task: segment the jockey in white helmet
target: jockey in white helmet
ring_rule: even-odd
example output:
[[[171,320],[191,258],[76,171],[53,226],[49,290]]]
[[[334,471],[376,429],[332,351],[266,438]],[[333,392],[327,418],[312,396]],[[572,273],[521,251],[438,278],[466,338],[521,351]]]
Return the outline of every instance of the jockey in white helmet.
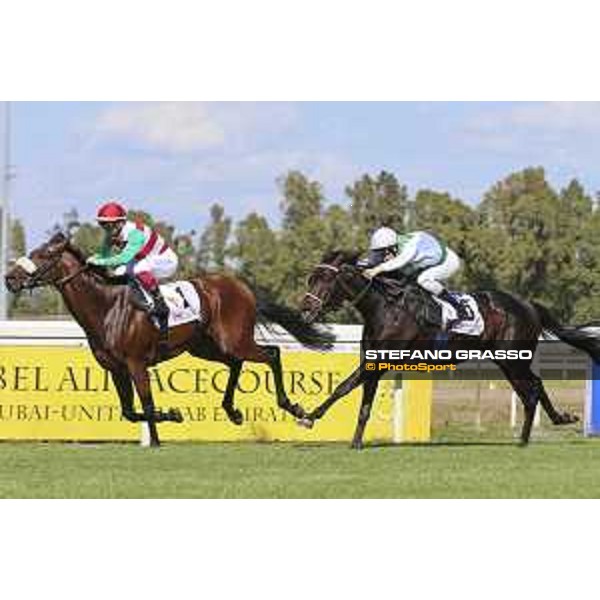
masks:
[[[457,254],[434,236],[426,232],[418,231],[399,236],[393,229],[386,227],[381,227],[373,233],[370,244],[369,268],[362,272],[366,277],[371,278],[383,273],[390,273],[401,270],[405,274],[409,275],[418,273],[416,281],[422,288],[454,307],[459,321],[468,318],[468,314],[463,304],[447,291],[444,282],[458,271],[461,266],[461,262]]]

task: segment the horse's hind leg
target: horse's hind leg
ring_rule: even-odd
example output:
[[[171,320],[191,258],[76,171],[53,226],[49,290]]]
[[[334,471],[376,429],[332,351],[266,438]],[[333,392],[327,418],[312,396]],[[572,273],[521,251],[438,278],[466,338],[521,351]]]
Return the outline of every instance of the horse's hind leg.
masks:
[[[226,354],[220,350],[213,340],[209,338],[202,338],[200,342],[194,344],[187,350],[191,355],[204,360],[217,361],[227,365],[230,369],[228,381],[222,402],[222,406],[231,422],[237,425],[241,425],[243,421],[243,417],[242,412],[235,408],[234,401],[235,392],[244,360]]]
[[[535,414],[540,396],[539,386],[535,382],[536,377],[530,369],[524,370],[522,367],[512,368],[508,365],[501,364],[499,365],[506,377],[521,400],[524,407],[524,421],[521,433],[521,445],[527,445],[529,442]]]
[[[160,440],[158,436],[158,430],[156,426],[157,418],[156,410],[152,396],[152,391],[150,387],[150,378],[148,375],[148,370],[145,365],[130,365],[129,371],[130,373],[141,403],[144,415],[142,420],[148,422],[148,431],[150,435],[150,446],[156,447],[160,446]]]
[[[525,379],[510,381],[513,388],[523,403],[524,409],[524,421],[521,433],[521,444],[526,446],[529,442],[538,402],[538,398],[533,381]]]
[[[283,379],[283,370],[281,360],[281,352],[279,347],[275,345],[266,345],[264,346],[257,346],[259,350],[267,356],[265,361],[270,367],[273,373],[276,393],[277,403],[279,407],[298,419],[304,419],[306,414],[303,408],[298,404],[290,401],[285,390]]]
[[[541,378],[532,373],[534,384],[537,388],[538,397],[542,407],[554,425],[559,425],[572,424],[579,421],[579,416],[567,412],[559,413],[555,408],[546,392]]]
[[[230,368],[230,372],[228,382],[222,402],[222,406],[226,413],[230,421],[237,425],[241,425],[243,421],[243,415],[234,405],[234,396],[237,384],[242,367],[243,361],[235,358],[227,362]]]
[[[522,367],[517,367],[518,375],[507,365],[498,364],[523,403],[525,412],[525,419],[521,436],[521,440],[522,444],[527,444],[529,440],[536,409],[539,402],[553,424],[558,425],[572,424],[579,421],[579,417],[568,412],[558,413],[546,392],[541,378],[531,371],[531,368],[524,371]]]
[[[248,360],[253,362],[264,363],[270,367],[273,373],[277,403],[279,407],[298,419],[304,419],[306,414],[302,407],[298,404],[290,401],[285,390],[283,379],[283,373],[281,361],[281,352],[279,347],[275,345],[259,345],[252,342],[251,346],[240,352],[236,352],[236,357],[241,360]]]

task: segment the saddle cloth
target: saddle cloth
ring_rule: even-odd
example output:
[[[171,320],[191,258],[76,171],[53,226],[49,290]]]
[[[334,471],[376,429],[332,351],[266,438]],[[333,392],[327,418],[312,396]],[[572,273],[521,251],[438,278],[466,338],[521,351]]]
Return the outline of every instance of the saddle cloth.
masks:
[[[201,320],[201,301],[196,289],[189,281],[178,281],[159,286],[161,291],[169,309],[169,318],[168,322],[169,328],[181,325],[187,323]],[[143,290],[146,302],[152,307],[153,301],[147,292]]]
[[[451,292],[454,297],[465,305],[470,317],[455,324],[452,324],[457,318],[456,310],[449,304],[434,296],[434,300],[439,304],[442,310],[442,319],[443,327],[445,331],[464,335],[475,336],[481,335],[484,329],[484,321],[476,301],[471,295],[463,293]],[[450,329],[447,328],[450,324]]]

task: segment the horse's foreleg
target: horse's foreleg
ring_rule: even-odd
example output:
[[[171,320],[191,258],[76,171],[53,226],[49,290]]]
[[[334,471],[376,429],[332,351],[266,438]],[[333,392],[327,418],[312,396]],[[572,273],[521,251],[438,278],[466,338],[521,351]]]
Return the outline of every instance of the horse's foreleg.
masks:
[[[138,422],[144,420],[144,414],[136,413],[134,409],[134,392],[131,377],[127,371],[111,371],[111,376],[119,397],[123,417],[131,422]]]
[[[333,392],[332,395],[310,413],[307,416],[300,424],[311,427],[313,422],[323,417],[330,408],[340,399],[352,391],[356,387],[366,380],[364,365],[361,364],[348,378],[339,384]]]
[[[351,446],[354,449],[361,449],[363,445],[363,437],[365,428],[370,416],[372,406],[375,396],[379,381],[378,379],[367,379],[363,385],[363,396],[358,417],[357,425]]]
[[[149,377],[146,364],[129,364],[129,370],[135,386],[137,393],[142,405],[143,411],[143,420],[147,422],[150,438],[150,447],[158,447],[160,444],[157,428],[157,416],[154,401],[152,395]]]

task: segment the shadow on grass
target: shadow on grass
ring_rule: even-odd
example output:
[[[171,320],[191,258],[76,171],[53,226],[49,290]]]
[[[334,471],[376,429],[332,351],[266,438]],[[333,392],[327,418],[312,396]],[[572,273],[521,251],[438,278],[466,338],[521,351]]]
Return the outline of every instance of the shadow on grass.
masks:
[[[525,451],[529,448],[534,448],[540,446],[580,446],[589,444],[589,440],[585,439],[532,439],[528,445],[524,446],[520,444],[518,439],[513,439],[497,440],[443,440],[424,443],[407,442],[399,444],[395,444],[391,442],[374,442],[368,446],[375,447],[420,447],[429,449],[437,447],[445,448],[450,447],[513,447],[522,449]]]
[[[404,447],[430,449],[434,448],[459,447],[477,447],[518,446],[518,442],[513,440],[497,441],[460,441],[444,441],[422,442],[405,442],[398,444],[391,442],[374,442],[366,445],[365,448],[384,448],[391,447],[400,449]]]
[[[521,446],[518,439],[508,439],[506,440],[444,440],[428,442],[410,442],[396,443],[388,441],[370,442],[366,443],[361,451],[365,451],[370,449],[387,448],[394,448],[401,452],[403,448],[419,448],[425,450],[429,450],[439,448],[500,447],[513,448],[519,448],[525,451],[529,448],[534,448],[537,446],[564,446],[585,445],[587,440],[581,439],[537,440],[532,440],[528,446]],[[348,442],[299,442],[290,444],[294,449],[307,450],[322,448],[326,449],[337,448],[346,449],[353,452]]]
[[[385,441],[377,442],[367,442],[361,451],[380,448],[393,448],[400,451],[404,448],[415,448],[430,449],[438,447],[471,447],[518,446],[518,443],[512,440],[505,441],[446,441],[419,443],[420,442],[409,442],[397,443]],[[309,442],[295,443],[290,444],[294,449],[307,450],[322,448],[341,448],[350,451],[356,451],[351,449],[349,442]]]

